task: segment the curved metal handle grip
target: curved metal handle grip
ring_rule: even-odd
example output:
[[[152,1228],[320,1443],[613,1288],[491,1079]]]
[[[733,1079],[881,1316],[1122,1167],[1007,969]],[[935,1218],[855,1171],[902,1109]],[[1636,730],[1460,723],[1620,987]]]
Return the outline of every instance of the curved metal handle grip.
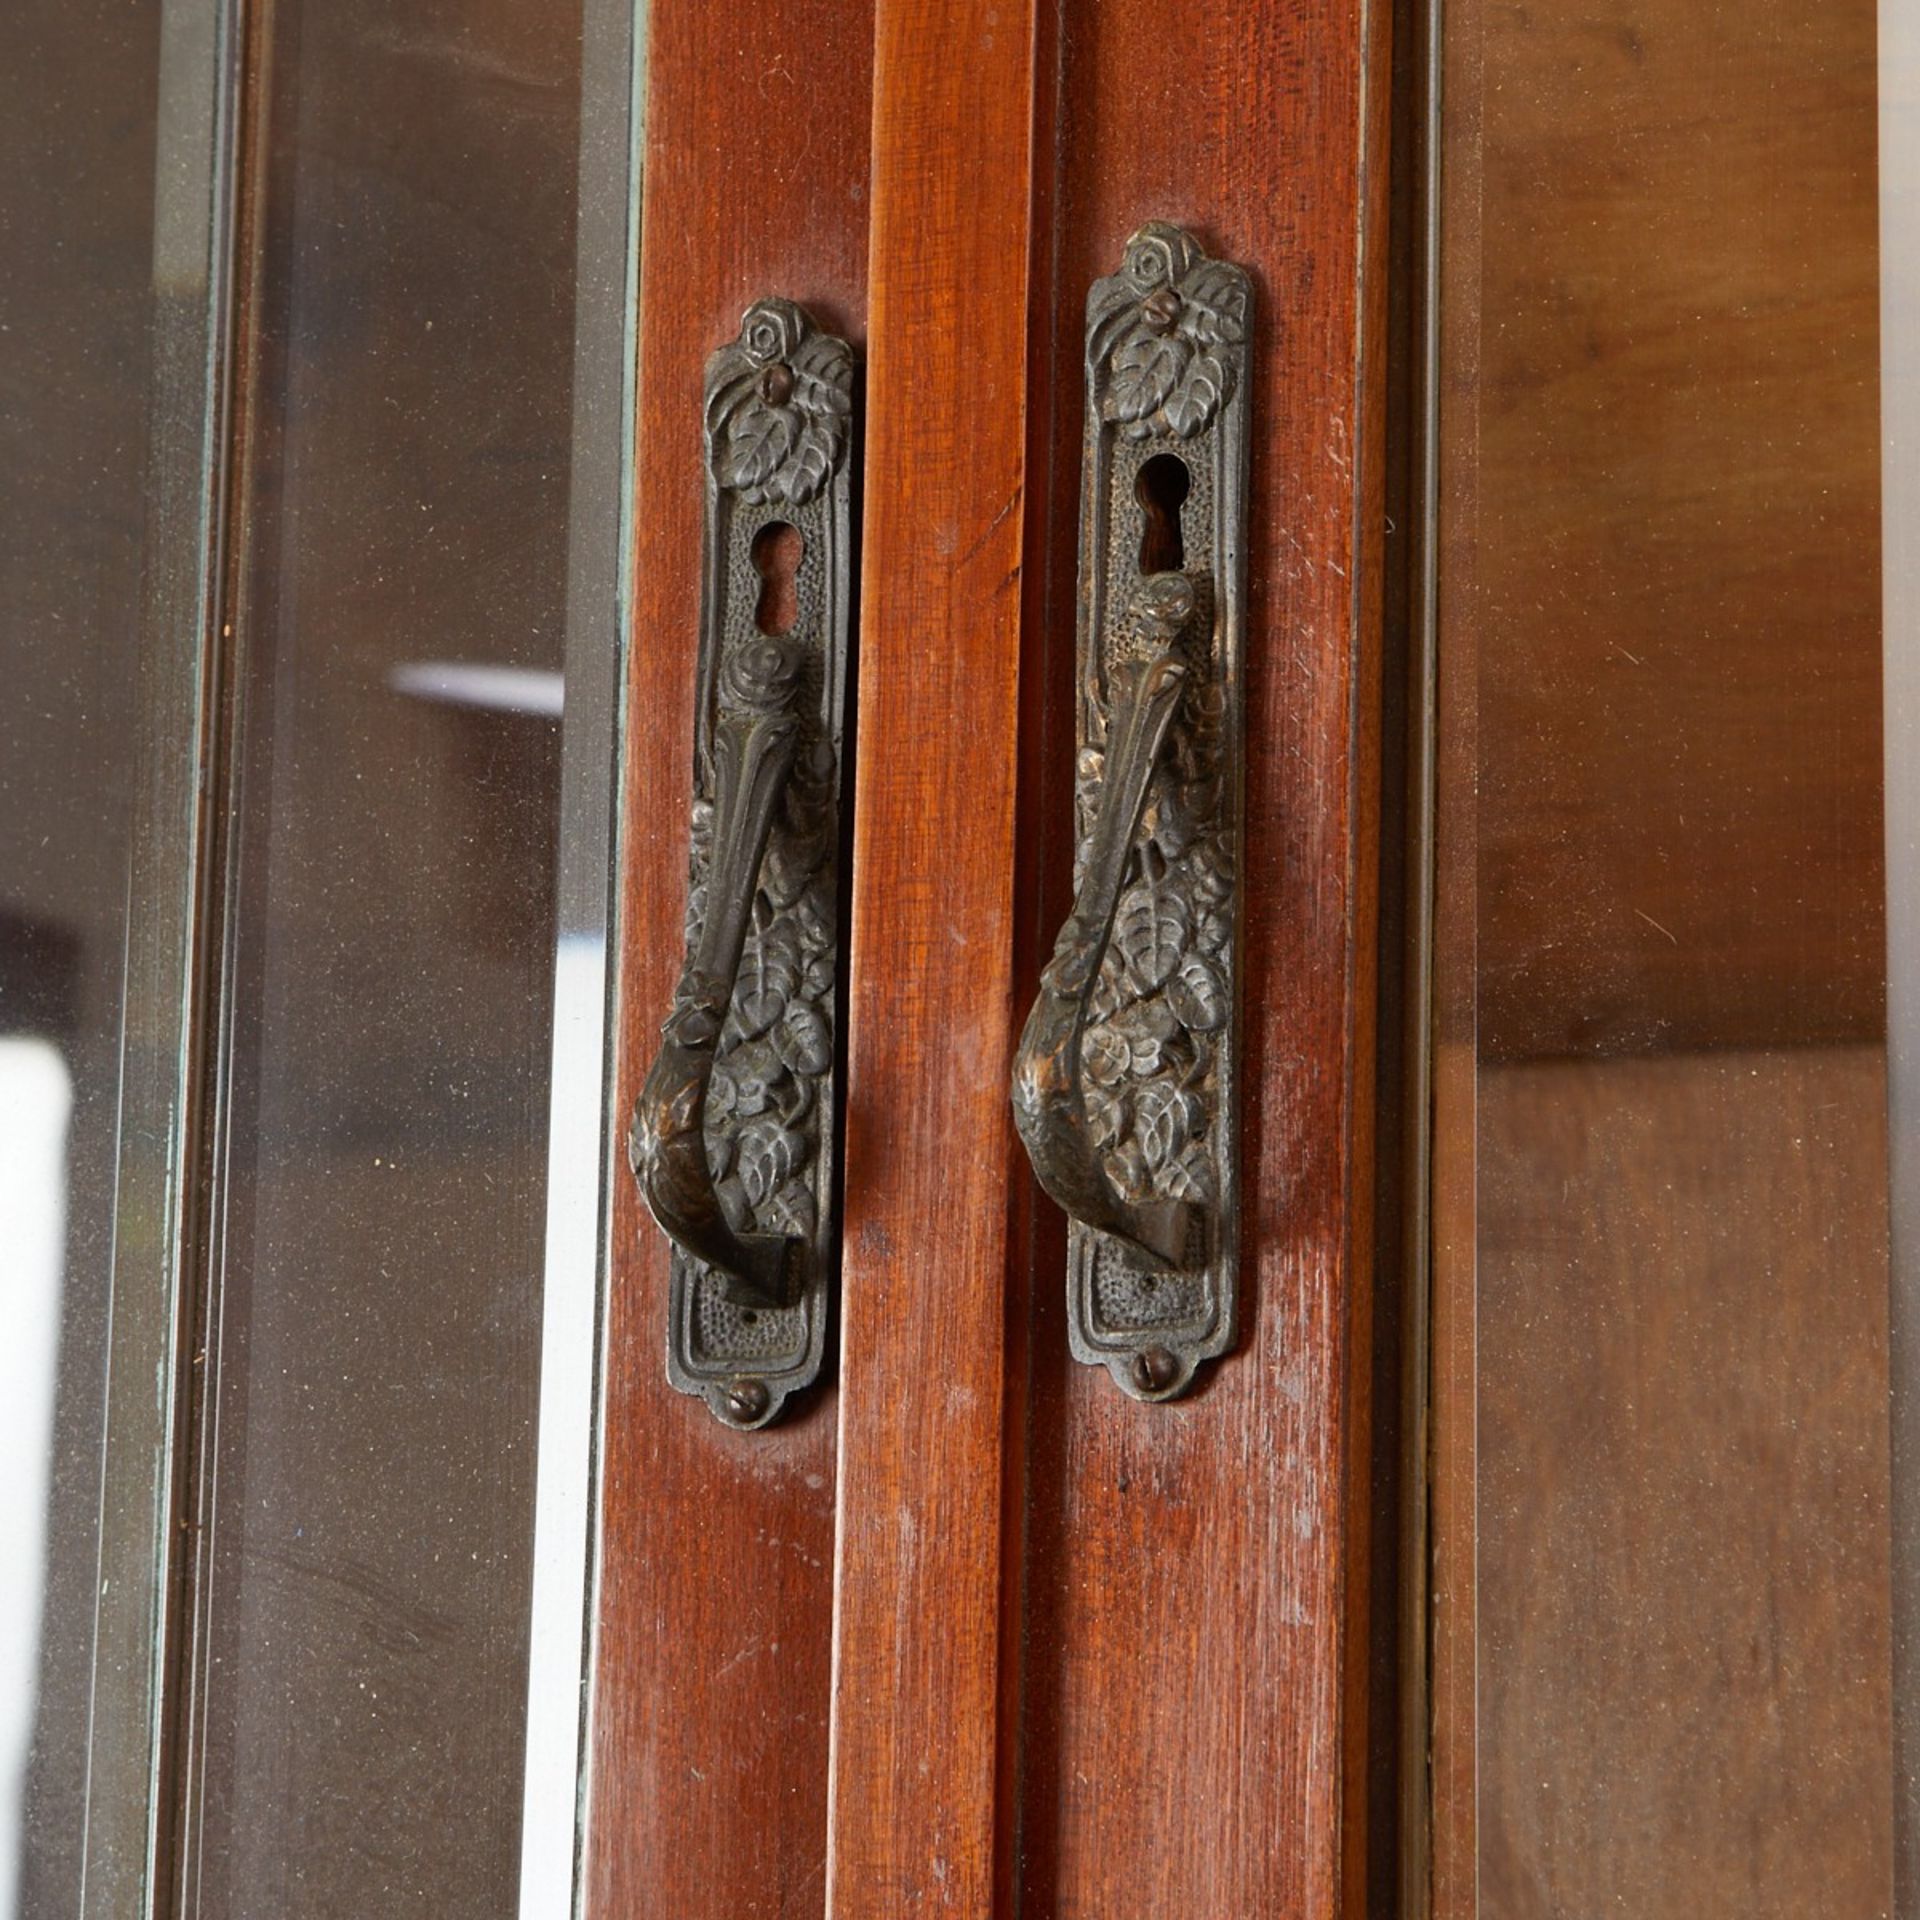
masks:
[[[1131,685],[1115,687],[1115,711],[1097,814],[1086,845],[1083,874],[1072,912],[1061,932],[1016,1054],[1012,1094],[1016,1123],[1041,1186],[1075,1219],[1125,1242],[1148,1266],[1162,1270],[1183,1264],[1191,1208],[1185,1202],[1131,1203],[1123,1197],[1102,1165],[1090,1125],[1082,1079],[1082,1043],[1154,770],[1190,675],[1174,644],[1197,604],[1193,585],[1183,574],[1150,574],[1139,584],[1132,611],[1135,630],[1149,649],[1131,665]]]
[[[1077,895],[1021,1039],[1011,1090],[1016,1122],[1041,1185],[1070,1214],[1065,1250],[1067,1348],[1078,1362],[1106,1367],[1119,1389],[1143,1403],[1175,1400],[1235,1344],[1239,1243],[1236,1117],[1246,524],[1251,279],[1243,267],[1210,257],[1191,232],[1152,220],[1129,238],[1119,272],[1093,281],[1087,295],[1079,592],[1075,626]]]
[[[709,1166],[705,1129],[706,1106],[718,1042],[733,994],[761,866],[780,799],[793,765],[801,727],[794,708],[802,666],[797,649],[778,639],[762,638],[728,655],[721,677],[722,706],[713,735],[715,794],[712,857],[704,912],[663,1028],[663,1041],[636,1105],[629,1142],[629,1159],[653,1218],[676,1244],[721,1274],[727,1297],[746,1307],[775,1306],[782,1301],[788,1237],[739,1231],[726,1216]]]
[[[854,352],[790,299],[759,299],[707,361],[703,398],[704,500],[684,966],[658,1050],[633,1108],[628,1158],[648,1209],[673,1245],[667,1276],[665,1366],[668,1381],[738,1433],[762,1429],[821,1374],[834,1273],[838,1085],[835,1029],[843,727],[851,648]]]

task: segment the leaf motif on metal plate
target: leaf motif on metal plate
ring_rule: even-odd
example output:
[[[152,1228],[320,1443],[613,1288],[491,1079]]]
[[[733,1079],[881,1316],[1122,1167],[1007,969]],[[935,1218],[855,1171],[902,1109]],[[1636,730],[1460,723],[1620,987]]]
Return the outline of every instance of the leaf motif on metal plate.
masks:
[[[794,1179],[787,1182],[763,1210],[766,1226],[805,1241],[811,1240],[817,1226],[817,1208],[814,1195],[804,1179]]]
[[[1117,1086],[1129,1073],[1131,1064],[1131,1048],[1125,1036],[1112,1025],[1103,1023],[1089,1028],[1082,1041],[1082,1066],[1086,1075],[1097,1087]]]
[[[795,378],[797,402],[809,414],[843,422],[850,416],[852,403],[852,357],[844,344],[833,336],[817,333],[810,334],[794,354],[791,363]]]
[[[720,1132],[739,1106],[739,1087],[730,1067],[731,1055],[715,1067],[710,1078],[706,1102],[706,1116],[711,1134]]]
[[[1142,1085],[1134,1097],[1134,1135],[1139,1142],[1148,1168],[1156,1171],[1177,1162],[1204,1121],[1201,1103],[1193,1094],[1177,1084],[1158,1079]]]
[[[824,485],[831,472],[839,453],[839,437],[825,422],[809,419],[801,426],[791,456],[775,477],[771,491],[790,504],[799,505],[811,500]]]
[[[1184,302],[1182,329],[1191,333],[1202,345],[1239,344],[1245,339],[1247,281],[1239,270],[1223,262],[1205,261],[1194,266],[1179,288]]]
[[[775,1083],[782,1075],[781,1064],[763,1039],[736,1045],[725,1054],[715,1073],[716,1082],[723,1071],[732,1090],[730,1111],[744,1120],[765,1112],[773,1100]]]
[[[1167,989],[1167,1003],[1176,1017],[1190,1032],[1205,1033],[1216,1031],[1226,1023],[1229,1001],[1225,980],[1209,961],[1197,952],[1188,954],[1181,962]]]
[[[1126,1116],[1123,1101],[1105,1091],[1097,1088],[1086,1093],[1086,1107],[1092,1143],[1096,1151],[1104,1151],[1119,1141],[1125,1128]]]
[[[1223,908],[1232,897],[1233,887],[1231,857],[1222,835],[1197,846],[1189,863],[1191,890],[1196,900],[1207,908]]]
[[[825,1073],[833,1061],[831,1038],[825,1020],[815,1008],[804,1001],[796,1000],[790,1004],[772,1032],[773,1046],[784,1064],[796,1075],[812,1077]]]
[[[1193,1142],[1178,1159],[1166,1167],[1161,1176],[1161,1184],[1167,1198],[1203,1206],[1212,1206],[1218,1200],[1218,1179],[1212,1156],[1202,1142]]]
[[[1132,1078],[1144,1078],[1158,1072],[1166,1062],[1166,1049],[1178,1032],[1178,1024],[1165,999],[1151,998],[1135,1002],[1118,1015],[1112,1023],[1112,1031],[1127,1047],[1126,1072]]]
[[[1122,900],[1115,918],[1115,940],[1125,960],[1134,985],[1143,993],[1156,991],[1172,976],[1191,935],[1191,916],[1185,901],[1175,891],[1144,878]]]
[[[750,1039],[766,1032],[781,1017],[797,987],[801,968],[799,944],[792,926],[782,918],[772,918],[757,926],[749,939],[737,977],[732,1010],[743,1035]]]
[[[744,402],[729,420],[725,447],[716,474],[722,486],[737,489],[751,502],[765,499],[768,485],[790,454],[799,422],[793,408],[771,406],[754,397]]]
[[[1113,356],[1110,382],[1103,409],[1108,419],[1125,423],[1140,422],[1157,411],[1172,393],[1185,368],[1192,348],[1177,334],[1159,335],[1143,325],[1136,327]]]
[[[748,1123],[740,1132],[736,1164],[750,1202],[757,1208],[770,1200],[805,1162],[806,1144],[774,1115],[763,1115]]]
[[[834,957],[831,947],[822,946],[810,952],[805,963],[802,979],[802,991],[810,999],[824,1004],[832,999],[834,984]]]
[[[1195,355],[1185,368],[1177,385],[1164,402],[1164,416],[1171,431],[1183,439],[1190,438],[1209,424],[1229,391],[1231,376],[1225,363],[1209,351]]]

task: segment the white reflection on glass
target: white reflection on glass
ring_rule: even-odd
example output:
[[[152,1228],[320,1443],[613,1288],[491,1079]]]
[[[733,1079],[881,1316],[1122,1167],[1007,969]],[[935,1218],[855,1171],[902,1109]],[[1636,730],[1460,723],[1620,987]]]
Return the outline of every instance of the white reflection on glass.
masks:
[[[560,718],[564,707],[564,678],[559,671],[487,663],[427,661],[403,663],[390,671],[388,685],[401,694],[459,707]]]
[[[57,1048],[43,1039],[0,1036],[0,1301],[5,1313],[5,1338],[0,1340],[0,1915],[16,1912],[23,1828],[25,1779],[36,1704],[40,1617],[45,1581],[55,1376],[64,1263],[66,1135],[72,1100],[71,1075]]]

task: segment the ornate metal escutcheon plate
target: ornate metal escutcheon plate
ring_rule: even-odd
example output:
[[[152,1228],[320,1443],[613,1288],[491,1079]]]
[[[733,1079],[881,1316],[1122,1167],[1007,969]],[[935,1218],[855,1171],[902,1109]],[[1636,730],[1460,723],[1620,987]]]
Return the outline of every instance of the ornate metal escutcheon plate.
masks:
[[[685,967],[629,1135],[629,1160],[655,1218],[674,1242],[666,1368],[675,1388],[704,1398],[718,1419],[742,1431],[763,1427],[820,1374],[830,1305],[836,1096],[835,1024],[841,752],[850,624],[852,354],[847,342],[819,331],[793,302],[768,298],[746,312],[738,338],[711,356],[705,390],[706,512]]]
[[[1240,840],[1247,344],[1253,290],[1242,268],[1209,258],[1181,228],[1153,222],[1130,239],[1120,272],[1093,284],[1087,304],[1086,402],[1077,650],[1077,894],[1022,1040],[1014,1077],[1015,1118],[1043,1186],[1069,1211],[1068,1335],[1076,1359],[1106,1366],[1126,1393],[1148,1402],[1174,1399],[1235,1342],[1238,1239],[1235,1104]]]

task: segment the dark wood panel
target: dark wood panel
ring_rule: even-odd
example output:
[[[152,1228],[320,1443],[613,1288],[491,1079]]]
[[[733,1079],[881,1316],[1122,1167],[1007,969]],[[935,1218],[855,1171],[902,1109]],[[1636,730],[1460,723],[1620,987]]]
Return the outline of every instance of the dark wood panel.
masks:
[[[1013,1584],[1002,1532],[1012,1473],[1006,1413],[1019,1350],[1009,1342],[1014,1148],[1007,1089],[1014,1026],[1015,816],[1028,444],[1028,244],[1035,7],[1006,0],[996,7],[881,0],[877,21],[870,377],[860,722],[862,746],[854,861],[840,1514],[829,1911],[839,1920],[895,1920],[905,1912],[989,1914],[1006,1856],[1001,1705],[1012,1680],[1003,1614]]]
[[[747,1437],[724,1431],[700,1403],[670,1390],[664,1374],[667,1247],[622,1171],[615,1184],[602,1512],[604,1533],[588,1907],[590,1916],[794,1916],[822,1911],[835,1452],[833,1391],[816,1389],[778,1427]],[[702,375],[707,354],[735,333],[744,307],[769,292],[794,298],[858,347],[864,339],[872,13],[867,0],[774,0],[721,15],[694,0],[662,0],[651,9],[642,247],[636,541],[622,852],[622,964],[615,1082],[622,1126],[650,1062],[682,952],[700,555]]]
[[[1883,1023],[1876,16],[1872,0],[1755,0],[1737,26],[1688,0],[1477,9],[1488,108],[1476,140],[1482,228],[1475,257],[1453,246],[1449,297],[1474,302],[1484,331],[1475,384],[1482,723],[1482,1052],[1504,1055],[1873,1038]]]
[[[1484,1920],[1669,1912],[1835,1920],[1893,1910],[1885,1062],[1877,1047],[1498,1065],[1480,1080],[1479,1904]]]
[[[1820,1913],[1879,1910],[1886,1851],[1884,1162],[1870,1053],[1883,1021],[1874,9],[1856,0],[1812,11],[1764,0],[1735,32],[1683,0],[1515,7],[1460,0],[1445,16],[1441,690],[1434,1194],[1434,1915],[1664,1907]],[[1582,1066],[1539,1058],[1631,1052],[1668,1057]]]
[[[1447,105],[1439,178],[1432,183],[1446,245],[1433,316],[1439,365],[1431,375],[1444,454],[1437,502],[1434,664],[1434,860],[1432,994],[1432,1128],[1429,1238],[1431,1622],[1429,1689],[1431,1712],[1429,1911],[1432,1920],[1474,1920],[1477,1889],[1475,1550],[1476,1484],[1476,1135],[1473,1120],[1477,1082],[1479,633],[1475,618],[1479,416],[1473,407],[1482,338],[1471,278],[1481,229],[1480,130],[1484,109],[1479,0],[1454,0],[1443,13],[1440,55]]]
[[[1058,136],[1056,473],[1047,565],[1059,610],[1072,606],[1084,289],[1117,265],[1127,235],[1151,217],[1178,220],[1255,275],[1244,937],[1243,1328],[1239,1349],[1191,1400],[1161,1409],[1134,1404],[1065,1353],[1058,1218],[1047,1208],[1036,1273],[1022,1889],[1030,1912],[1115,1920],[1175,1913],[1329,1915],[1362,1901],[1365,1539],[1367,1341],[1377,665],[1387,9],[1323,1],[1222,11],[1178,0],[1150,6],[1076,0],[1065,9]],[[1054,729],[1034,750],[1070,762],[1071,709],[1062,686]],[[1049,930],[1066,912],[1067,875],[1050,877]],[[1061,831],[1061,800],[1040,795],[1054,809],[1034,833]]]

